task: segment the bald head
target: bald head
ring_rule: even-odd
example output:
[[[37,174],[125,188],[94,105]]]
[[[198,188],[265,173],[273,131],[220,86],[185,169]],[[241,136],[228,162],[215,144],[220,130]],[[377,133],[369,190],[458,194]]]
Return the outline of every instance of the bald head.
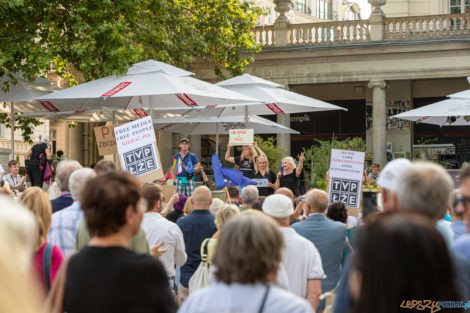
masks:
[[[308,214],[315,213],[324,213],[328,206],[328,195],[325,191],[318,189],[313,189],[309,191],[308,191],[305,196],[305,203],[309,205],[309,210]]]
[[[208,188],[204,186],[201,186],[196,188],[192,194],[191,199],[191,201],[194,207],[193,209],[196,210],[209,210],[212,202],[212,194],[209,188]]]
[[[278,189],[275,192],[275,194],[280,194],[286,196],[291,199],[293,203],[295,202],[295,198],[294,194],[290,189],[283,187]]]

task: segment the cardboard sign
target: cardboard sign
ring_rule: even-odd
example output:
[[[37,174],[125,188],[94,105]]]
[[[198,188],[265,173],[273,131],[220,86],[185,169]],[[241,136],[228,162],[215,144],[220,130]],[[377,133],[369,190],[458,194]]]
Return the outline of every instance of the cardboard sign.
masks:
[[[234,146],[239,145],[252,145],[254,142],[253,133],[253,129],[231,129],[229,132],[229,144]]]
[[[127,171],[141,180],[147,182],[152,182],[164,176],[163,173],[157,146],[155,134],[152,121],[150,116],[137,120],[114,128],[117,148],[123,170]]]
[[[360,202],[365,153],[363,152],[352,151],[332,149],[331,154],[330,168],[329,172],[330,176],[329,195],[329,203],[338,202],[343,202],[346,207],[359,208]]]
[[[106,126],[96,127],[94,129],[95,136],[97,143],[98,147],[98,151],[100,156],[117,154],[118,153],[114,131],[115,125],[110,125]]]
[[[164,199],[163,203],[168,203],[168,202],[173,195],[176,191],[176,186],[174,185],[160,185],[161,189],[162,187],[162,192]]]

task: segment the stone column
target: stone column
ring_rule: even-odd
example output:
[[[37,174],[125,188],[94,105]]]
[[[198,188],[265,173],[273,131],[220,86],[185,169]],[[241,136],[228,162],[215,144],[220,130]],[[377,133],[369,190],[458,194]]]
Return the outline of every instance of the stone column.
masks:
[[[83,144],[83,123],[76,123],[78,124],[74,127],[69,129],[68,134],[69,132],[69,155],[67,155],[67,158],[71,160],[75,160],[82,164],[83,160],[82,148]]]
[[[289,20],[286,14],[290,9],[291,0],[274,0],[275,7],[275,11],[280,14],[276,20],[274,24],[274,42],[275,46],[287,46],[290,41],[289,23],[290,24]]]
[[[368,87],[372,89],[372,120],[373,162],[379,164],[383,168],[386,163],[386,89],[387,85],[384,80],[370,80]]]
[[[277,134],[277,145],[283,147],[288,156],[291,152],[291,135],[289,134]],[[290,114],[277,114],[277,123],[290,128]]]
[[[369,19],[370,23],[370,37],[371,41],[381,41],[385,39],[385,15],[380,6],[386,5],[386,0],[367,0],[375,9],[372,11]]]
[[[165,173],[170,168],[173,156],[174,155],[173,150],[173,137],[171,132],[163,131],[158,131],[157,134],[158,134],[157,141],[162,166]]]

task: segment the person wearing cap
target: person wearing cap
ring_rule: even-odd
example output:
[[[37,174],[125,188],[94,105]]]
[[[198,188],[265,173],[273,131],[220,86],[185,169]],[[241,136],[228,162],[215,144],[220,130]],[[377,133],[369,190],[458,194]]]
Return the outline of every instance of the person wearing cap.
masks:
[[[288,291],[309,301],[313,309],[316,309],[319,303],[319,297],[322,292],[321,281],[326,277],[323,270],[321,256],[313,243],[296,233],[294,229],[289,227],[291,221],[294,213],[294,208],[291,199],[281,194],[275,194],[267,197],[262,206],[263,212],[274,219],[278,225],[283,236],[285,244],[282,253],[283,257],[282,262],[288,278]]]
[[[171,170],[171,174],[176,184],[178,193],[182,193],[189,197],[191,196],[193,192],[196,187],[195,179],[195,175],[199,171],[199,167],[195,167],[198,163],[197,156],[193,153],[189,151],[190,146],[190,142],[188,138],[182,138],[179,144],[180,150],[181,151],[174,156]]]
[[[391,161],[383,168],[380,175],[377,180],[377,184],[381,187],[381,196],[382,206],[384,211],[396,211],[398,207],[396,192],[397,186],[397,181],[399,176],[404,172],[411,166],[411,162],[407,159],[403,158],[399,158]]]
[[[346,246],[346,226],[345,224],[328,219],[325,214],[328,204],[328,196],[325,191],[318,189],[312,189],[306,193],[305,198],[303,203],[304,211],[308,216],[306,220],[296,223],[291,226],[298,234],[312,242],[318,250],[320,254],[324,271],[327,277],[322,280],[322,292],[326,292],[335,288],[340,278],[342,267],[341,263],[343,250]],[[320,301],[318,310],[323,310],[325,307],[325,301]]]

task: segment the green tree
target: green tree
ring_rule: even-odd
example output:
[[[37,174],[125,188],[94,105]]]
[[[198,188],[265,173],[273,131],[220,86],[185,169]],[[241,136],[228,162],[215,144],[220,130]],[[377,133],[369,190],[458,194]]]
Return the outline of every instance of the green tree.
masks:
[[[130,65],[139,61],[150,59],[160,60],[183,68],[196,60],[214,63],[218,75],[225,69],[233,75],[241,74],[245,65],[253,60],[253,55],[260,50],[251,31],[255,24],[256,16],[264,13],[250,1],[228,0],[123,0],[119,1],[101,0],[68,1],[48,0],[0,0],[0,17],[2,24],[0,35],[2,42],[0,49],[0,77],[6,72],[23,72],[26,77],[30,79],[37,75],[44,75],[52,69],[56,70],[59,76],[73,78],[74,69],[83,74],[86,80],[94,79],[113,74],[123,74]]]

